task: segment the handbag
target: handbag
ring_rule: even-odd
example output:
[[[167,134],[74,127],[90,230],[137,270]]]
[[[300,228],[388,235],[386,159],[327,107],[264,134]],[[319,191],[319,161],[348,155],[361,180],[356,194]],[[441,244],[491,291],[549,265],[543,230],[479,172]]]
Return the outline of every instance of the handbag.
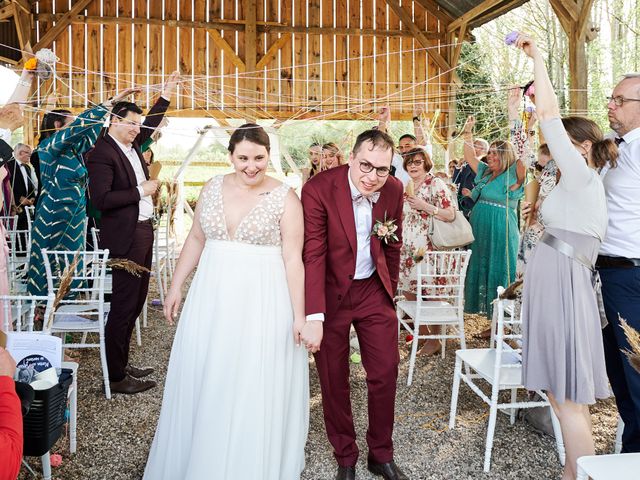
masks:
[[[443,221],[431,216],[427,234],[433,246],[436,250],[448,250],[463,247],[475,241],[471,225],[461,212],[454,208],[455,217],[453,221],[449,222]],[[432,187],[432,197],[433,199],[433,185]]]
[[[428,236],[433,246],[437,250],[448,250],[462,247],[474,242],[474,237],[471,226],[467,219],[458,210],[454,210],[455,214],[454,220],[450,222],[446,222],[438,219],[432,215],[428,231]]]

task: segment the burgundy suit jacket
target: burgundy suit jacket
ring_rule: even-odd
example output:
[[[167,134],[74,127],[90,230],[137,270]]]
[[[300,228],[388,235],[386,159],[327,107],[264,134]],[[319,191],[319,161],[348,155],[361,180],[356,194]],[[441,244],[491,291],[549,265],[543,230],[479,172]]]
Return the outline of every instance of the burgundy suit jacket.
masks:
[[[92,204],[101,212],[100,229],[100,247],[110,249],[110,255],[114,257],[125,255],[130,249],[139,214],[139,204],[140,198],[135,173],[128,158],[107,132],[96,143],[94,147],[87,155],[87,167],[89,175],[89,193]],[[169,105],[169,101],[160,97],[148,113],[142,129],[133,143],[133,147],[137,153],[146,178],[149,179],[148,169],[140,151],[140,145],[146,141],[160,123]]]
[[[353,206],[348,179],[349,165],[344,165],[316,175],[305,184],[302,190],[302,201],[304,209],[304,244],[303,257],[305,268],[305,303],[306,314],[324,313],[327,321],[335,314],[353,282],[356,262],[357,240]],[[402,222],[403,186],[401,182],[390,176],[380,191],[380,197],[374,205],[372,215],[372,228],[376,221],[384,219],[386,214],[387,220],[396,219],[398,241],[386,244],[376,237],[371,235],[371,253],[378,274],[391,301],[395,295],[399,277],[400,250],[402,243]]]

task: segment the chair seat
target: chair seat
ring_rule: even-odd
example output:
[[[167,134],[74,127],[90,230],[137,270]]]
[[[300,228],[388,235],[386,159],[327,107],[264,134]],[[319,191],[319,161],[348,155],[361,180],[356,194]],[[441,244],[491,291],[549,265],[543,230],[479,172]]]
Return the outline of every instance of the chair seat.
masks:
[[[79,331],[99,331],[99,326],[97,322],[97,313],[94,306],[84,305],[71,305],[62,305],[57,311],[52,326],[52,331],[64,331],[68,332]],[[109,311],[105,303],[104,313],[105,317]],[[91,315],[83,316],[82,312],[93,312]]]
[[[458,323],[458,309],[447,302],[441,301],[423,301],[421,306],[426,307],[421,310],[421,314],[418,319],[421,324],[433,324],[454,323]],[[397,303],[397,307],[415,320],[418,315],[416,301],[410,301],[404,300]]]
[[[455,355],[458,357],[476,372],[485,380],[493,385],[494,381],[496,356],[496,349],[476,349],[458,350]],[[501,368],[500,381],[499,386],[502,388],[513,388],[522,387],[522,368],[514,355],[510,360],[508,351],[502,353],[503,364],[511,363],[515,366]]]
[[[580,457],[577,462],[578,466],[594,480],[606,480],[610,479],[623,480],[633,480],[638,478],[638,468],[640,468],[640,453],[628,453],[624,454],[598,455]]]

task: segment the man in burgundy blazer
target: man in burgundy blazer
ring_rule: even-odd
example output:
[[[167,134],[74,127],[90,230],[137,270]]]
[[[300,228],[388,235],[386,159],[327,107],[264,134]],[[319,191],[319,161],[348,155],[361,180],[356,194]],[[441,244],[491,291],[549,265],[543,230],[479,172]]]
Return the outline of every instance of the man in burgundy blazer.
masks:
[[[169,99],[178,76],[173,75],[164,87],[162,95],[148,113],[144,125],[140,125],[142,110],[132,102],[120,102],[114,105],[111,113],[109,130],[99,139],[87,157],[87,166],[89,174],[89,193],[92,204],[101,212],[100,231],[100,248],[109,249],[111,258],[124,258],[151,269],[154,237],[152,221],[154,207],[150,196],[157,190],[158,182],[149,178],[149,173],[139,146],[146,141],[160,123],[169,105]],[[156,382],[138,380],[152,373],[152,368],[136,368],[129,364],[129,346],[135,322],[143,308],[148,290],[149,274],[145,273],[137,277],[121,269],[113,269],[111,307],[105,329],[106,353],[111,392],[133,394],[155,387]]]
[[[337,480],[354,479],[358,452],[350,402],[349,369],[349,334],[352,323],[357,333],[364,367],[367,373],[369,425],[367,436],[369,471],[388,479],[399,480],[407,478],[394,463],[392,439],[396,385],[399,361],[397,323],[393,302],[398,282],[400,250],[402,243],[402,223],[403,185],[396,179],[389,176],[393,152],[393,141],[387,134],[377,130],[368,130],[357,137],[348,165],[335,168],[314,176],[302,189],[305,229],[304,258],[307,323],[315,322],[323,337],[320,349],[315,356],[321,387],[326,430],[338,464]],[[391,220],[398,229],[382,238],[372,232],[375,223]]]

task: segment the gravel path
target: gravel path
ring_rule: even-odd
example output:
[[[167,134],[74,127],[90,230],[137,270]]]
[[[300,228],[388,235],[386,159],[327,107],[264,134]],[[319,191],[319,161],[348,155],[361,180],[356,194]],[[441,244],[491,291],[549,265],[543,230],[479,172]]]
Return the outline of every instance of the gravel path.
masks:
[[[401,364],[396,405],[396,423],[394,435],[397,462],[413,480],[468,479],[559,479],[561,471],[552,438],[539,435],[522,421],[510,426],[507,415],[498,415],[491,473],[485,474],[482,469],[488,409],[465,385],[461,386],[456,430],[448,430],[450,394],[453,374],[455,344],[450,341],[445,360],[439,357],[419,358],[412,387],[406,387],[408,347],[401,346]],[[159,388],[134,396],[116,395],[108,402],[101,391],[99,359],[96,350],[83,350],[80,355],[79,383],[78,451],[72,457],[68,452],[68,442],[64,437],[52,450],[63,455],[63,465],[53,469],[54,478],[69,480],[92,479],[127,480],[141,478],[160,409],[161,395],[174,329],[165,324],[159,308],[149,306],[149,327],[142,332],[143,344],[140,348],[134,344],[131,350],[133,364],[153,366],[156,370],[153,378],[159,382]],[[332,479],[335,471],[335,465],[324,430],[320,391],[316,371],[311,363],[311,421],[306,453],[307,463],[302,478],[306,480]],[[364,441],[367,422],[364,371],[360,363],[352,366],[352,403],[361,452],[357,479],[373,479],[366,469],[366,445]],[[613,446],[617,416],[614,402],[610,399],[599,403],[592,408],[597,453],[611,453]],[[487,344],[471,336],[487,327],[487,321],[480,317],[468,316],[466,327],[469,348],[480,347]],[[39,459],[29,457],[28,462],[40,474]],[[23,468],[20,479],[34,478]]]

